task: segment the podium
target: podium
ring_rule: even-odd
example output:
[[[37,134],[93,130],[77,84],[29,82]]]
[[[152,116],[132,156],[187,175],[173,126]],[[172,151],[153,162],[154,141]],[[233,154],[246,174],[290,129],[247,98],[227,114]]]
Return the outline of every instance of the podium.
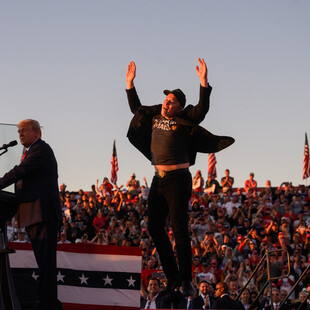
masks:
[[[5,310],[9,309],[16,310],[20,310],[22,309],[18,300],[17,294],[15,288],[11,271],[9,261],[8,254],[16,252],[15,250],[8,248],[7,237],[7,226],[6,221],[11,220],[17,211],[18,205],[14,194],[10,193],[11,192],[0,191],[0,310]]]

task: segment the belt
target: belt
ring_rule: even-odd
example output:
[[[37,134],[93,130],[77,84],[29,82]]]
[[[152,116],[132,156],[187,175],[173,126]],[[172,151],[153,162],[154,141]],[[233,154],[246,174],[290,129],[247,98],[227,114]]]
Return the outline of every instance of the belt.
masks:
[[[168,175],[178,172],[185,172],[190,170],[187,168],[180,168],[182,169],[170,170],[172,171],[159,170],[155,170],[155,176],[159,178],[163,178],[167,176]]]

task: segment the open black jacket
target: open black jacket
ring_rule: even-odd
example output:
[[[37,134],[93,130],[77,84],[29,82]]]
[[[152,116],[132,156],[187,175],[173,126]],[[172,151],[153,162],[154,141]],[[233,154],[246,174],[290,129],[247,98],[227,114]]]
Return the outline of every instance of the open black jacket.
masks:
[[[186,106],[181,112],[176,115],[175,120],[178,126],[186,126],[190,133],[190,165],[194,165],[197,152],[206,153],[215,153],[231,145],[235,140],[231,137],[214,135],[199,125],[203,120],[209,109],[209,99],[212,88],[209,84],[208,88],[200,86],[200,96],[198,104],[196,106],[190,105]],[[154,116],[161,114],[161,109],[162,105],[142,106],[135,88],[126,90],[130,108],[134,116],[130,124],[127,135],[130,142],[143,154],[151,161],[151,150],[152,120]]]

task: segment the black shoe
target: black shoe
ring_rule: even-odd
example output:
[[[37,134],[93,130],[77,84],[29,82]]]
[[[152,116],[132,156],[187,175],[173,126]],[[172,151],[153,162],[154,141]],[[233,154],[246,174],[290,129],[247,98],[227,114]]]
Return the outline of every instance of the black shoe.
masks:
[[[193,296],[194,294],[194,289],[193,285],[191,281],[182,281],[182,292],[184,296]]]
[[[181,286],[180,280],[179,282],[177,279],[172,278],[168,278],[166,287],[165,288],[165,289],[160,293],[164,295],[166,294],[173,293],[177,288]]]

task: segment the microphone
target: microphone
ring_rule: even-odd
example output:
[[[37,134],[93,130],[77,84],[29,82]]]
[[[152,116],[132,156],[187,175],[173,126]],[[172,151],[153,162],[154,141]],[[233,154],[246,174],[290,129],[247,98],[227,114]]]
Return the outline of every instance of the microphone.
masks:
[[[17,145],[17,141],[15,140],[12,141],[7,144],[2,144],[4,145],[0,147],[0,150],[6,149],[5,150],[9,147],[13,147],[13,146]]]

